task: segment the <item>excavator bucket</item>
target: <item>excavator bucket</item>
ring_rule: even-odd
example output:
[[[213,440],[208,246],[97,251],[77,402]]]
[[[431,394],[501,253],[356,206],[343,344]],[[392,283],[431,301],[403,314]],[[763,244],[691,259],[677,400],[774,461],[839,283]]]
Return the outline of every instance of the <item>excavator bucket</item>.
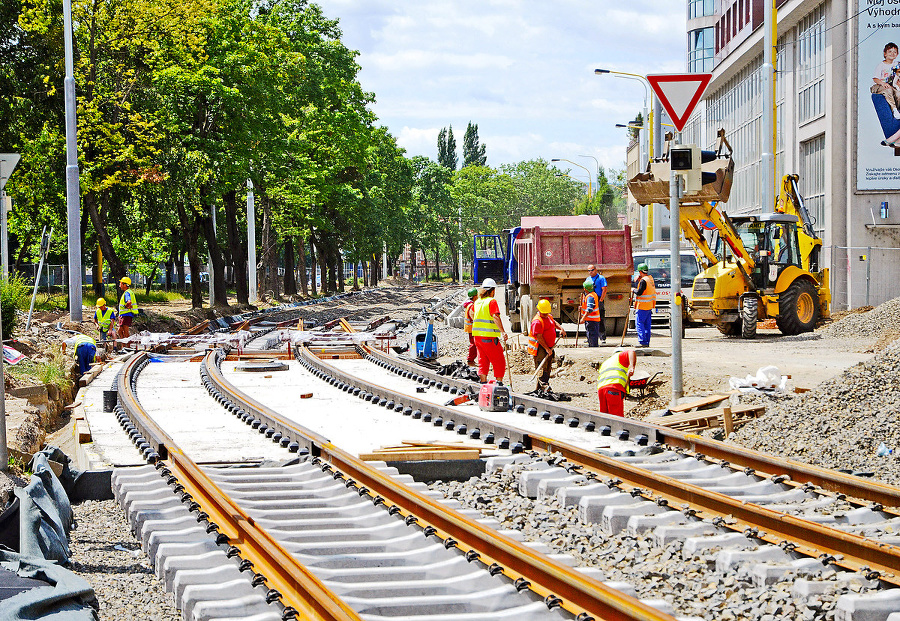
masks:
[[[655,203],[668,203],[670,198],[669,193],[670,170],[668,161],[652,162],[649,172],[639,173],[628,181],[628,188],[635,200],[642,205],[647,205]],[[702,172],[707,173],[715,173],[715,180],[702,185],[702,191],[689,196],[691,202],[711,202],[715,201],[728,202],[733,181],[734,169],[734,161],[730,156],[726,158],[718,158],[702,165]]]

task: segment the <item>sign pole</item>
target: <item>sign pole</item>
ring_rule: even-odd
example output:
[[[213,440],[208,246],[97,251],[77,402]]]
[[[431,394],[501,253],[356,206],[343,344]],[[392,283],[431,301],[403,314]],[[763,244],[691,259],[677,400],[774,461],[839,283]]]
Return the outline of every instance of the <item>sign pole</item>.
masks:
[[[670,170],[670,252],[671,256],[670,285],[671,298],[670,307],[670,328],[672,347],[672,406],[677,406],[683,395],[682,342],[682,300],[680,294],[681,273],[680,256],[680,217],[681,175],[675,170]],[[678,143],[681,136],[678,131],[673,142]]]

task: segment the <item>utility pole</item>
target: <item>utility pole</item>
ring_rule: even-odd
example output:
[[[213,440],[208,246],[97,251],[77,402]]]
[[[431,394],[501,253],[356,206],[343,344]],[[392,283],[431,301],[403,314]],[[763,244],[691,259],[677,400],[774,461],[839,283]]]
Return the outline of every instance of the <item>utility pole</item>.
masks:
[[[251,305],[257,303],[257,287],[256,256],[255,207],[253,185],[252,181],[248,178],[247,183],[247,203],[248,267],[249,293],[248,300]],[[305,274],[301,276],[305,278]]]
[[[76,105],[74,71],[71,0],[63,0],[64,20],[64,38],[66,75],[64,83],[66,129],[66,153],[67,159],[66,176],[68,254],[68,272],[70,320],[76,322],[82,322],[82,267],[80,225],[80,188],[77,146]]]
[[[775,88],[775,46],[777,27],[777,16],[774,5],[775,0],[764,0],[764,39],[763,64],[761,68],[762,86],[764,97],[762,120],[761,145],[762,190],[761,195],[761,214],[774,213],[775,199]]]

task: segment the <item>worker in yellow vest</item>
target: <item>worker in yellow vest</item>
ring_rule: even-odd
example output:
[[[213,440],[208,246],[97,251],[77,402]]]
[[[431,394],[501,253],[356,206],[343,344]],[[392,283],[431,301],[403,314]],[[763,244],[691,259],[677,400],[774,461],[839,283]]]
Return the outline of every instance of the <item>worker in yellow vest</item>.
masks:
[[[537,305],[538,314],[534,318],[529,326],[528,353],[534,358],[534,367],[536,372],[541,369],[537,382],[536,391],[549,391],[549,379],[552,365],[555,355],[554,348],[557,336],[557,329],[561,330],[561,336],[566,337],[565,330],[556,322],[551,313],[551,303],[545,299],[541,299]]]
[[[636,327],[640,348],[649,347],[651,332],[651,324],[652,312],[656,305],[656,292],[653,278],[648,272],[648,267],[646,263],[642,263],[638,266],[639,276],[635,291]]]
[[[504,376],[506,370],[504,346],[499,343],[501,334],[505,345],[508,336],[502,324],[498,302],[494,298],[496,283],[492,278],[486,278],[483,282],[481,287],[482,291],[479,299],[475,304],[473,323],[473,335],[478,353],[479,376],[481,383],[486,383],[488,374],[492,365],[495,379],[500,382]]]
[[[624,397],[628,394],[629,386],[629,381],[634,372],[636,364],[636,354],[634,349],[627,349],[613,355],[609,358],[599,367],[597,380],[600,411],[611,415],[624,416]]]
[[[469,300],[465,302],[463,311],[464,313],[464,331],[468,334],[469,344],[467,359],[467,363],[470,367],[476,365],[477,355],[477,349],[473,333],[475,303],[478,298],[478,290],[474,287],[467,290]]]
[[[96,357],[96,342],[90,337],[86,335],[78,333],[63,342],[63,353],[71,351],[78,364],[79,377],[89,370]]]
[[[108,306],[104,298],[97,298],[96,309],[93,320],[98,329],[102,341],[106,341],[110,336],[114,339],[116,335],[115,324],[117,317],[115,310]]]
[[[126,339],[130,337],[130,326],[132,325],[133,319],[138,313],[136,298],[130,288],[131,284],[131,279],[126,276],[119,280],[119,286],[123,293],[120,295],[118,309],[119,320],[118,339]]]

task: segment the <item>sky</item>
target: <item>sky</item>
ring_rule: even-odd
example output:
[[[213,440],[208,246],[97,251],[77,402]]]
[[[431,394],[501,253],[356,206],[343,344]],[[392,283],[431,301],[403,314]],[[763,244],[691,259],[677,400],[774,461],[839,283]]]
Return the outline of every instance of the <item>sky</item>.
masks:
[[[486,146],[487,164],[493,167],[533,159],[569,159],[593,172],[597,163],[606,168],[624,168],[627,131],[614,125],[631,121],[644,105],[645,89],[639,81],[592,73],[596,67],[638,74],[685,72],[686,0],[641,0],[609,1],[557,0],[550,2],[507,0],[316,0],[328,18],[338,18],[344,45],[359,52],[359,80],[365,90],[375,93],[376,102],[371,108],[409,156],[424,155],[436,160],[439,129],[452,125],[461,163],[463,137],[469,121],[478,125],[480,142]],[[572,169],[572,177],[587,177],[586,171],[561,161],[559,167]]]

